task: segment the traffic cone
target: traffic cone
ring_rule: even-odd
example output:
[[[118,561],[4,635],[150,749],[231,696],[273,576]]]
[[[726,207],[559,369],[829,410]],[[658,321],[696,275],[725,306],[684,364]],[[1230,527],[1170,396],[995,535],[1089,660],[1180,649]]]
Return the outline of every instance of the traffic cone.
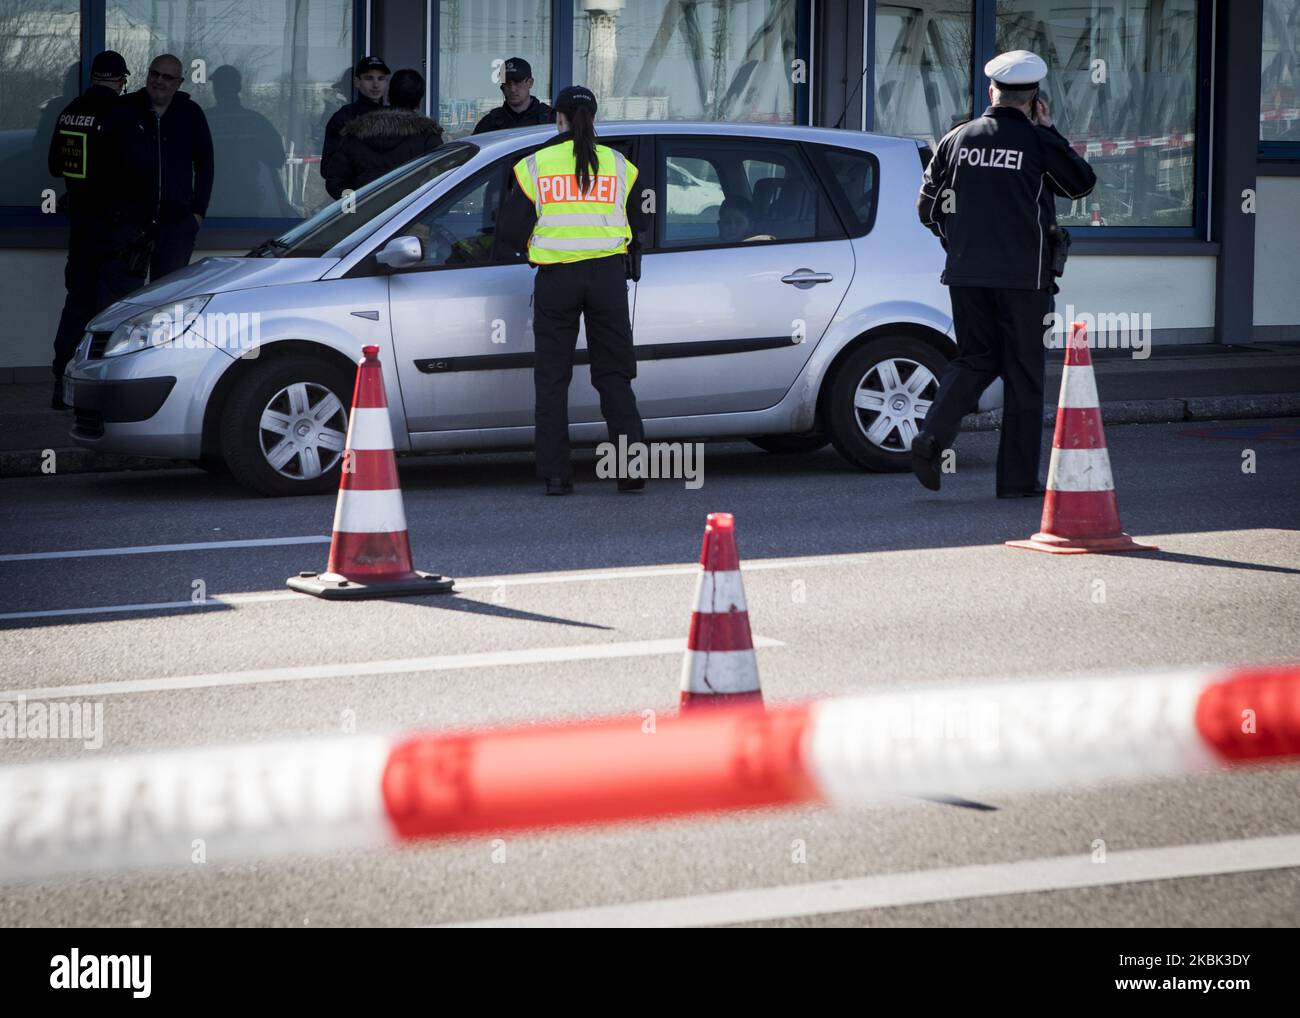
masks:
[[[697,581],[695,603],[681,675],[680,709],[743,703],[763,703],[740,568],[732,513],[710,513],[707,518],[700,560],[701,568]]]
[[[1094,227],[1098,227],[1106,225],[1101,216],[1100,208],[1099,204],[1094,203],[1091,208],[1091,213],[1090,226]]]
[[[1156,546],[1139,544],[1123,532],[1119,516],[1085,325],[1075,322],[1067,345],[1040,531],[1027,540],[1005,542],[1012,547],[1066,554],[1147,550],[1156,550]]]
[[[413,569],[381,366],[378,357],[379,346],[365,345],[358,371],[347,435],[329,559],[325,574],[305,572],[286,580],[290,588],[327,599],[356,599],[451,592],[454,580]]]

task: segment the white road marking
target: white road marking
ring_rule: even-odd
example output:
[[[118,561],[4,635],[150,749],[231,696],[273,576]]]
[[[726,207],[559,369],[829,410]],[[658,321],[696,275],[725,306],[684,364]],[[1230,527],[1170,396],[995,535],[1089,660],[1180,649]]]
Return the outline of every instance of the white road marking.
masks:
[[[440,671],[587,660],[599,660],[684,653],[686,645],[684,637],[614,643],[599,643],[386,660],[314,665],[132,680],[103,681],[41,688],[0,690],[0,701],[87,698],[109,695],[339,678],[347,679],[366,676]],[[785,644],[775,639],[754,637],[755,647],[779,647]]]
[[[108,556],[165,553],[172,552],[273,546],[330,543],[331,536],[311,535],[292,537],[202,542],[72,550],[51,552],[0,554],[0,562],[8,562]]]
[[[129,604],[46,610],[0,613],[0,621],[60,617],[71,617],[98,614],[133,613],[179,609],[200,609],[222,607],[229,608],[249,604],[298,599],[303,595],[287,591],[215,595],[199,601],[188,600],[167,602]]]
[[[456,591],[565,583],[603,582],[671,576],[695,576],[701,571],[698,564],[628,569],[613,569],[582,572],[530,573],[456,579]],[[0,613],[0,621],[99,614],[118,614],[268,602],[294,599],[305,605],[323,603],[295,592],[280,591],[230,595],[210,595],[206,603],[185,601],[127,604]],[[757,560],[742,563],[742,573],[777,569],[863,565],[871,561],[869,553],[847,555]],[[315,539],[292,539],[302,544]],[[327,543],[331,538],[319,538],[320,543]],[[205,546],[159,546],[164,548]]]
[[[443,925],[465,927],[678,927],[766,921],[970,899],[1300,867],[1300,835],[1280,836],[1107,853],[1105,863],[1094,863],[1088,854],[882,875],[515,916]]]

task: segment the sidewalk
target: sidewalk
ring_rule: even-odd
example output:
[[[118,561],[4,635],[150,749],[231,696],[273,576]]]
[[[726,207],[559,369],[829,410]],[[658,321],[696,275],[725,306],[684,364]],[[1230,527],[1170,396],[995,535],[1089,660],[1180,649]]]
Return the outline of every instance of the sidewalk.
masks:
[[[1300,416],[1300,344],[1268,344],[1177,346],[1154,350],[1148,360],[1135,360],[1127,351],[1093,351],[1093,357],[1105,424],[1146,423]],[[190,466],[189,462],[100,454],[76,446],[68,436],[73,414],[49,410],[50,383],[0,385],[0,477],[40,475],[45,450],[55,450],[59,473]],[[1061,351],[1049,351],[1044,423],[1054,421],[1061,371]],[[964,430],[996,430],[1000,419],[1000,411],[966,417]]]

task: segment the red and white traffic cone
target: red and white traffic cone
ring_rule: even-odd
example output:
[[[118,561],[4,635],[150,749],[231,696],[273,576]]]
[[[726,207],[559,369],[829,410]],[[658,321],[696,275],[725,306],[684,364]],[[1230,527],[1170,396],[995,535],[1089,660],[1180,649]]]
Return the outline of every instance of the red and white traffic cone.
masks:
[[[732,513],[710,513],[707,518],[700,560],[701,568],[697,581],[695,603],[681,675],[680,707],[684,709],[740,703],[762,704],[762,697],[741,574]]]
[[[1075,322],[1067,345],[1040,531],[1027,540],[1005,542],[1012,547],[1059,553],[1113,552],[1143,550],[1156,550],[1156,546],[1139,544],[1123,532],[1119,516],[1085,325]]]
[[[1094,227],[1098,227],[1106,225],[1105,221],[1102,219],[1099,204],[1094,203],[1091,208],[1091,213],[1090,226]]]
[[[416,571],[413,567],[381,367],[378,357],[379,346],[366,345],[359,365],[347,435],[329,559],[325,574],[305,572],[287,580],[290,588],[328,599],[353,599],[451,592],[454,581],[439,575]]]

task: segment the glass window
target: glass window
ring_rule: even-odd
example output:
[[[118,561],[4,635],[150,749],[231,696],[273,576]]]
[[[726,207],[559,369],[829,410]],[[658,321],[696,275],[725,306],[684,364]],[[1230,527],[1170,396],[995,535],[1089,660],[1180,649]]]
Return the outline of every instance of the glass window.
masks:
[[[461,187],[453,194],[443,199],[400,231],[399,236],[414,236],[422,242],[423,258],[418,268],[483,264],[490,261],[497,213],[500,205],[507,164],[499,163]]]
[[[579,0],[574,5],[574,79],[595,91],[600,105],[599,116],[609,120],[682,119],[790,123],[794,121],[794,89],[792,65],[796,57],[797,0],[739,0],[710,4],[672,0]]]
[[[1089,160],[1099,179],[1093,194],[1077,201],[1058,199],[1058,216],[1063,224],[1144,227],[1187,227],[1194,226],[1197,77],[1197,0],[1129,0],[1121,5],[1105,0],[1007,0],[997,6],[997,50],[1028,49],[1041,55],[1050,69],[1042,87],[1058,129]]]
[[[660,246],[675,248],[807,239],[816,237],[820,201],[818,187],[810,176],[795,146],[782,144],[699,141],[675,141],[664,144],[663,176],[667,183]]]
[[[58,113],[82,91],[80,83],[80,4],[75,0],[26,0],[22,2],[0,1],[0,38],[3,42],[3,58],[0,62],[0,205],[38,207],[42,202],[42,190],[53,187],[56,194],[63,194],[63,183],[47,174],[47,153]]]
[[[529,61],[533,74],[532,95],[547,103],[551,95],[551,0],[495,0],[490,4],[480,0],[443,0],[439,5],[439,120],[450,139],[469,135],[480,118],[504,101],[501,87],[504,61],[517,56]]]
[[[920,0],[905,4],[878,3],[876,7],[874,129],[879,132],[924,139],[932,145],[956,125],[971,118],[971,68],[973,41],[973,0]]]
[[[1260,141],[1300,142],[1300,20],[1300,0],[1264,0],[1262,49],[1260,135]]]
[[[204,108],[214,142],[215,180],[209,215],[217,217],[300,217],[330,203],[318,167],[325,122],[351,95],[353,4],[350,0],[268,3],[263,0],[161,4],[148,0],[109,0],[106,12],[106,47],[121,52],[133,74],[129,88],[142,88],[150,61],[163,52],[179,56],[186,76],[181,88]]]
[[[417,190],[467,162],[477,151],[473,145],[455,144],[441,147],[428,155],[403,165],[357,190],[350,202],[340,199],[320,210],[309,220],[298,225],[258,252],[272,256],[319,257]]]
[[[823,158],[843,196],[855,226],[854,235],[861,235],[869,229],[874,219],[876,197],[877,163],[874,157],[866,152],[825,147],[818,147]]]

